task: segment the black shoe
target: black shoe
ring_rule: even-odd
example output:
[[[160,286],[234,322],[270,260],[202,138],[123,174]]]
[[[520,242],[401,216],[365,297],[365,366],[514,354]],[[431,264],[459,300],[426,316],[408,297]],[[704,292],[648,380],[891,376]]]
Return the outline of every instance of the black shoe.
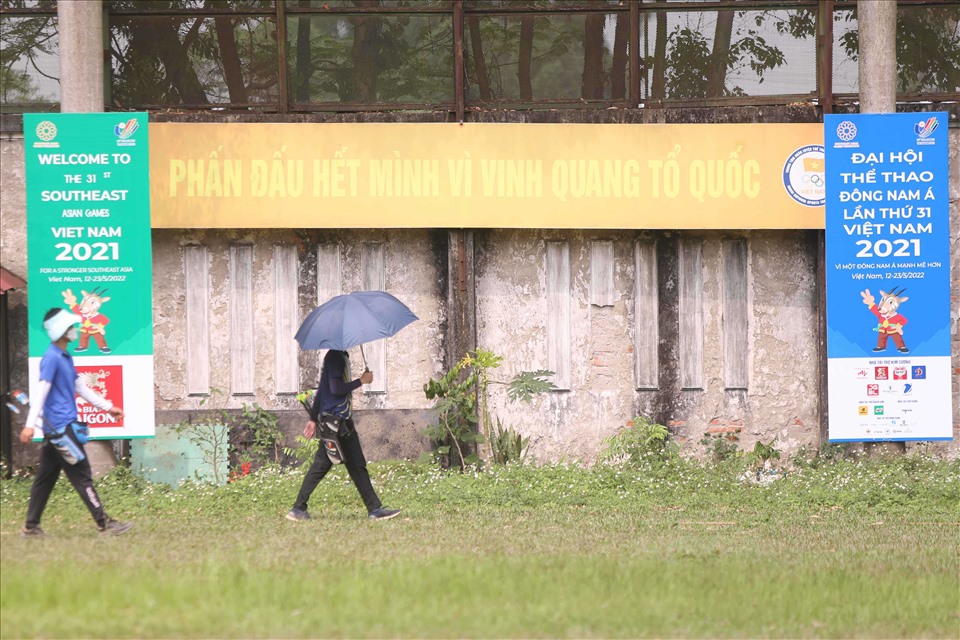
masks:
[[[26,526],[21,529],[20,534],[22,538],[41,538],[45,537],[45,533],[39,526],[33,527],[26,527]]]
[[[390,519],[396,516],[400,513],[401,509],[386,509],[382,507],[369,512],[369,520],[385,520]]]
[[[307,511],[295,508],[293,508],[285,515],[286,519],[296,522],[309,520],[312,518]]]
[[[109,518],[103,526],[97,527],[100,534],[104,536],[119,536],[129,531],[133,527],[133,523],[129,522],[120,522]]]
[[[901,347],[897,349],[900,353],[904,353],[905,354],[910,352],[910,349],[906,347]]]
[[[102,347],[104,348],[100,348],[100,353],[105,354],[109,354],[113,351],[108,347]]]
[[[885,348],[877,347],[876,347],[871,350],[876,353],[877,353],[885,351]]]
[[[87,347],[78,347],[73,350],[73,353],[82,353],[87,351]]]

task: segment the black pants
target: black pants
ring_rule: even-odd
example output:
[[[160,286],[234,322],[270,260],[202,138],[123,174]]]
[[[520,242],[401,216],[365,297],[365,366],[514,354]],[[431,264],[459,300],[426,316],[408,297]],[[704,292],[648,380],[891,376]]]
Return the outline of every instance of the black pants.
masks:
[[[351,435],[340,436],[340,446],[343,453],[343,462],[366,507],[369,512],[380,508],[382,504],[373,487],[366,466],[366,462],[352,418],[346,420],[345,431]],[[307,504],[312,493],[333,465],[323,448],[322,443],[318,442],[318,449],[314,459],[304,478],[293,507],[302,510],[307,510]]]
[[[53,446],[47,441],[42,446],[38,470],[31,488],[26,524],[29,529],[38,526],[47,503],[62,469],[85,504],[99,527],[104,527],[107,517],[93,484],[90,464],[88,457],[74,465],[67,464]],[[76,442],[71,426],[67,428],[68,436]]]

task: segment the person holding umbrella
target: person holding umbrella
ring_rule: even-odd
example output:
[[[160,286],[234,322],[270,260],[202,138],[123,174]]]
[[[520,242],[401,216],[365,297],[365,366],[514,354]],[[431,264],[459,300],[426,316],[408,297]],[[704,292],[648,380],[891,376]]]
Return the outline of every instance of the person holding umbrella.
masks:
[[[345,351],[330,349],[324,358],[320,380],[303,434],[307,438],[313,438],[321,420],[337,425],[339,447],[343,462],[367,509],[370,520],[385,520],[399,515],[400,509],[385,509],[372,485],[353,418],[351,405],[352,392],[363,384],[370,384],[373,380],[373,373],[367,369],[359,378],[350,380],[349,354]],[[286,516],[288,520],[299,521],[311,519],[307,508],[310,495],[334,465],[322,443],[318,448],[313,461],[304,478],[293,506]]]
[[[373,340],[390,336],[417,318],[407,307],[391,295],[381,291],[367,291],[337,296],[312,311],[296,333],[297,341],[303,349],[330,349],[324,357],[319,384],[309,411],[310,417],[303,431],[304,437],[313,438],[319,428],[327,431],[303,480],[295,501],[286,518],[293,521],[309,520],[308,504],[311,494],[336,462],[343,462],[365,505],[371,520],[385,520],[398,516],[400,509],[385,509],[371,483],[352,412],[352,392],[362,385],[373,382],[373,373],[366,368],[360,378],[352,379],[348,348]]]

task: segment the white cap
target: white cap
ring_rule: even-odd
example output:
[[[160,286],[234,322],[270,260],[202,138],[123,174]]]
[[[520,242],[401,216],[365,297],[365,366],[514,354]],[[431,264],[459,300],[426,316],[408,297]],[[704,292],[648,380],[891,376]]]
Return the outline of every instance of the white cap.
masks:
[[[43,326],[51,342],[55,342],[61,338],[71,326],[81,322],[82,318],[64,309],[60,309],[58,313],[44,322]]]

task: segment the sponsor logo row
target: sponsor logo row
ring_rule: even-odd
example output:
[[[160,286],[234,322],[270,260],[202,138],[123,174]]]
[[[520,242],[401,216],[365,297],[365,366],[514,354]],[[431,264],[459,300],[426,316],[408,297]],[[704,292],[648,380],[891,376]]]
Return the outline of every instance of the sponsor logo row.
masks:
[[[873,373],[873,379],[878,381],[897,380],[921,380],[926,379],[926,366],[914,366],[910,367],[902,366],[875,366]],[[870,371],[868,367],[861,367],[856,369],[855,373],[857,380],[865,380],[870,379]]]

